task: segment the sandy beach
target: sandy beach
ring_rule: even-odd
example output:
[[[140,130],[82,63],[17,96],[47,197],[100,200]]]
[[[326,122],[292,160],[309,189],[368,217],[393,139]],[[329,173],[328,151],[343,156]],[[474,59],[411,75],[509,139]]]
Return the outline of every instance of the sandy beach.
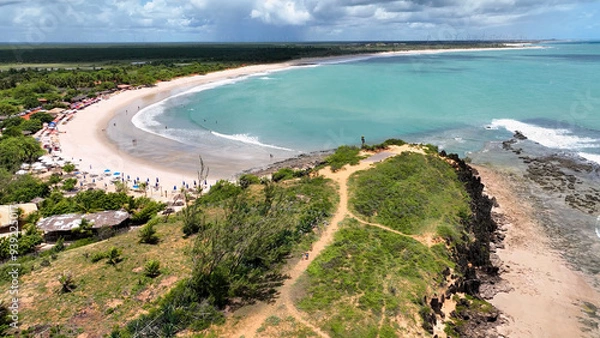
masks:
[[[149,189],[149,195],[160,198],[163,192],[173,193],[185,184],[191,187],[198,176],[196,170],[182,170],[155,163],[149,155],[140,154],[133,156],[130,152],[124,151],[107,136],[107,131],[118,123],[113,118],[118,115],[129,124],[137,111],[172,96],[198,86],[233,78],[286,69],[291,67],[317,63],[334,63],[376,57],[439,53],[496,50],[503,48],[491,48],[487,49],[459,49],[407,51],[325,58],[314,58],[297,60],[284,63],[248,66],[201,75],[181,78],[159,83],[155,87],[119,92],[109,98],[76,113],[75,118],[65,124],[59,124],[62,157],[79,164],[79,169],[100,175],[106,169],[145,181],[149,180],[150,186],[154,187],[157,177],[160,183],[160,189]],[[231,172],[228,168],[227,154],[222,154],[222,159],[212,164],[208,182],[209,186],[218,179],[231,178]],[[197,161],[197,157],[182,150],[178,153],[172,152],[172,159],[161,158],[161,162],[177,161],[183,157],[188,161]],[[144,141],[150,140],[153,146],[160,147],[161,143],[176,142],[149,134],[144,136]],[[264,165],[269,164],[267,151]],[[513,47],[512,49],[534,48],[536,47]],[[113,134],[121,132],[117,129]],[[276,156],[275,160],[282,160]]]
[[[487,194],[496,198],[500,206],[492,211],[504,215],[508,222],[504,249],[498,249],[497,254],[504,263],[505,271],[500,276],[510,284],[512,291],[498,293],[490,302],[508,317],[508,323],[498,328],[499,334],[508,337],[589,337],[581,330],[583,326],[580,321],[585,315],[582,311],[583,302],[596,303],[600,296],[581,272],[573,271],[560,254],[551,248],[550,241],[539,223],[533,216],[535,212],[532,206],[526,201],[515,198],[514,183],[507,175],[485,167],[477,166]]]
[[[166,98],[183,90],[224,79],[286,68],[292,66],[288,63],[251,66],[222,71],[213,73],[176,79],[171,81],[158,83],[155,87],[121,92],[109,98],[78,112],[74,119],[65,124],[59,125],[60,131],[60,141],[63,157],[79,164],[79,169],[94,173],[100,174],[108,168],[112,172],[119,172],[132,178],[139,178],[143,181],[149,179],[152,186],[158,177],[162,191],[172,192],[174,187],[180,188],[184,182],[191,186],[193,181],[197,179],[197,173],[177,171],[156,165],[145,159],[133,156],[121,150],[107,138],[105,129],[113,116],[117,113],[126,111],[131,113],[130,118],[141,108]]]

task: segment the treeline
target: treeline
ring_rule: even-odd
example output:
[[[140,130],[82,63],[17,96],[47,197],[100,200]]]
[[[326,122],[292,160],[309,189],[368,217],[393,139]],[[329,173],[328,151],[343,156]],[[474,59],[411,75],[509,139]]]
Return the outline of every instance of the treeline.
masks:
[[[204,74],[229,68],[239,66],[239,63],[202,63],[194,62],[186,64],[179,64],[155,62],[151,64],[110,66],[105,68],[81,69],[40,69],[34,68],[12,69],[0,73],[0,116],[8,116],[16,114],[21,110],[35,108],[40,106],[48,110],[56,107],[68,108],[68,104],[75,98],[95,97],[100,93],[105,91],[116,90],[119,84],[126,84],[134,86],[152,86],[158,81],[167,81],[174,78],[196,74]]]
[[[0,49],[0,63],[70,63],[93,62],[166,60],[213,62],[230,62],[261,63],[278,62],[307,57],[319,57],[383,51],[438,48],[469,48],[502,46],[499,42],[469,41],[429,42],[417,42],[363,42],[341,43],[296,43],[292,44],[274,43],[252,44],[137,44],[105,45],[101,44],[91,45],[57,45],[53,46],[43,45],[34,47],[15,45],[10,48]]]

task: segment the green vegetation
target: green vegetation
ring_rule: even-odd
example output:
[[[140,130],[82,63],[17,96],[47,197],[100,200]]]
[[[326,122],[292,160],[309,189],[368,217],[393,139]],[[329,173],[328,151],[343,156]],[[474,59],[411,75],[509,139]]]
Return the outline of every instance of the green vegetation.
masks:
[[[283,168],[272,174],[272,179],[274,182],[278,182],[291,179],[296,178],[302,177],[308,174],[308,171],[304,170],[294,170],[290,168]]]
[[[319,337],[319,335],[301,323],[298,322],[294,317],[290,316],[284,319],[282,319],[276,316],[272,316],[267,318],[261,327],[257,331],[260,337],[285,338],[283,337],[292,338],[298,338]]]
[[[120,249],[116,247],[111,247],[106,253],[105,255],[107,259],[107,263],[114,266],[121,262],[123,260],[122,253]]]
[[[251,174],[244,174],[239,177],[238,182],[239,186],[243,189],[245,189],[254,184],[259,184],[260,182],[260,178],[255,175]]]
[[[358,42],[338,43],[231,43],[223,44],[213,43],[195,44],[191,43],[119,44],[57,45],[46,44],[34,47],[27,45],[22,48],[18,45],[10,45],[10,49],[0,47],[0,63],[17,63],[36,67],[36,62],[43,67],[56,67],[56,64],[64,64],[68,67],[96,65],[132,61],[188,62],[192,60],[204,62],[228,62],[261,63],[278,62],[307,57],[318,57],[389,51],[424,49],[470,48],[503,47],[503,44],[495,42],[474,42],[454,41],[442,42],[411,41],[407,42],[392,42],[362,43]]]
[[[21,264],[19,292],[28,296],[21,298],[20,321],[33,329],[36,325],[51,325],[68,337],[76,336],[84,332],[92,336],[102,336],[109,333],[111,328],[116,324],[123,325],[123,319],[133,318],[139,315],[140,311],[154,307],[159,297],[171,289],[177,281],[189,277],[192,262],[189,254],[190,240],[185,240],[176,229],[181,225],[177,222],[156,224],[156,230],[162,241],[157,245],[137,245],[138,230],[134,230],[109,239],[83,247],[63,251],[50,260],[50,249],[37,256],[27,256],[16,262]],[[61,286],[58,278],[64,271],[71,271],[75,288],[70,292],[60,294]],[[144,273],[144,266],[151,260],[161,260],[160,275],[154,278],[146,277]],[[105,253],[116,247],[124,258],[115,268],[106,263]],[[0,288],[8,289],[12,280],[6,272],[1,270]],[[100,253],[102,262],[92,263],[95,253]],[[45,267],[40,263],[47,259],[51,264]],[[5,302],[10,300],[7,292],[2,298]],[[20,336],[28,336],[22,332]]]
[[[205,205],[217,205],[221,202],[225,201],[238,195],[242,193],[242,188],[235,184],[225,180],[219,180],[213,185],[208,193],[202,196],[200,200],[200,204]]]
[[[70,271],[66,271],[59,275],[58,280],[61,286],[60,292],[62,293],[66,293],[71,292],[76,288],[75,283],[73,275]]]
[[[215,323],[223,322],[223,315],[218,311],[229,305],[236,306],[257,300],[268,300],[283,281],[281,270],[290,254],[313,239],[314,232],[333,211],[333,187],[322,177],[312,178],[304,177],[300,180],[278,184],[267,182],[261,185],[252,185],[243,190],[224,182],[220,183],[218,189],[203,196],[194,202],[195,207],[180,215],[191,223],[195,220],[202,223],[195,226],[198,230],[191,253],[193,265],[191,278],[178,284],[153,310],[127,325],[121,334],[135,334],[145,336],[153,332],[160,332],[164,336],[171,336],[185,327],[200,331]],[[201,317],[195,316],[199,311],[206,314]],[[208,215],[210,221],[203,220]]]
[[[139,232],[139,241],[140,243],[151,244],[156,244],[159,242],[159,238],[156,233],[155,224],[153,223],[148,223],[142,227]]]
[[[25,232],[16,237],[12,236],[0,238],[0,261],[4,261],[10,258],[13,254],[20,257],[36,251],[36,246],[42,243],[43,239],[39,231],[34,227],[36,226],[29,225]],[[13,245],[18,242],[18,246],[16,249]]]
[[[326,163],[330,166],[332,171],[336,171],[340,169],[347,164],[353,165],[357,165],[363,157],[359,156],[360,149],[354,146],[341,146],[336,149],[335,153],[329,156],[325,159]]]
[[[407,144],[406,142],[400,139],[389,139],[379,144],[370,145],[364,144],[360,148],[364,150],[371,151],[382,150],[387,148],[392,145],[401,146]]]
[[[405,152],[380,164],[376,168],[352,175],[350,182],[351,192],[350,204],[352,209],[356,211],[358,215],[407,234],[436,233],[438,226],[459,224],[461,219],[466,219],[470,214],[467,196],[463,186],[458,180],[454,169],[444,161],[436,156],[425,156],[411,152]],[[448,233],[449,229],[443,229],[442,232]]]
[[[144,266],[144,275],[151,278],[154,278],[160,275],[160,262],[157,260],[149,260]]]
[[[444,280],[442,270],[453,266],[448,253],[440,254],[417,241],[411,238],[373,227],[366,227],[353,219],[347,219],[340,230],[336,233],[334,243],[321,253],[309,267],[306,283],[306,296],[301,299],[298,304],[301,309],[309,313],[314,322],[333,337],[374,337],[379,336],[394,337],[407,330],[418,326],[413,316],[422,306],[423,295],[431,295]],[[403,321],[408,327],[400,326]],[[442,245],[440,251],[446,251]]]
[[[3,149],[0,153],[0,168],[1,168],[12,173],[19,169],[20,165],[25,162],[28,163],[33,163],[39,157],[44,154],[44,153],[39,144],[36,140],[30,137],[21,136],[20,130],[16,136],[9,136],[10,130],[7,132],[5,131],[2,138],[0,138],[0,149]],[[19,120],[23,120],[20,117]]]
[[[36,300],[35,306],[26,306],[22,320],[32,325],[52,323],[59,332],[83,332],[101,335],[116,324],[121,326],[112,332],[126,336],[135,333],[146,337],[152,329],[166,337],[187,328],[200,331],[212,324],[224,322],[222,309],[258,300],[268,300],[282,280],[281,269],[289,256],[306,249],[333,210],[335,202],[333,185],[327,179],[304,177],[298,180],[275,183],[267,181],[235,189],[228,186],[219,192],[202,196],[182,212],[170,217],[167,223],[160,218],[150,219],[150,228],[155,228],[161,240],[155,245],[138,245],[143,228],[83,247],[62,251],[51,261],[43,255],[24,257],[22,262],[24,291]],[[56,278],[64,271],[76,272],[72,291],[61,294],[55,292],[61,288]],[[197,235],[185,237],[178,231],[186,218],[197,230]],[[305,328],[290,326],[290,332],[311,332]],[[84,309],[95,316],[79,318],[78,314]],[[122,318],[133,320],[124,326]],[[11,281],[1,279],[0,287]],[[47,286],[51,279],[55,285],[52,289]],[[148,331],[140,332],[142,327],[148,327]],[[111,197],[118,200],[118,194]]]

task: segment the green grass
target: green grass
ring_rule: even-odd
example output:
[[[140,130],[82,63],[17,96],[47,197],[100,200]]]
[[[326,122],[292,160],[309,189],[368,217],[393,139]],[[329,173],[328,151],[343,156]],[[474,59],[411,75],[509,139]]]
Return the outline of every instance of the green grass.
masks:
[[[462,184],[458,181],[454,169],[447,163],[435,156],[423,155],[410,152],[406,152],[377,165],[372,169],[355,173],[350,180],[350,207],[359,216],[369,221],[376,222],[407,234],[436,233],[439,226],[451,227],[441,231],[448,235],[456,235],[455,230],[461,218],[470,214],[467,195]]]
[[[306,326],[298,322],[295,318],[290,316],[284,319],[282,319],[276,316],[272,316],[267,318],[261,327],[257,331],[259,337],[288,338],[298,338],[319,337],[316,333]]]
[[[109,332],[114,325],[123,325],[125,320],[133,318],[146,307],[150,305],[160,296],[166,293],[176,282],[188,276],[191,270],[190,256],[185,253],[190,241],[182,239],[181,223],[161,223],[156,226],[161,242],[157,245],[145,245],[137,243],[138,235],[136,230],[100,242],[59,253],[56,260],[50,260],[50,266],[44,267],[40,266],[43,256],[29,261],[28,265],[33,266],[33,271],[23,277],[20,281],[21,316],[20,321],[28,326],[39,324],[62,325],[64,329],[82,330],[91,335],[101,335]],[[122,252],[123,261],[114,266],[100,262],[94,263],[90,260],[94,253],[107,251],[112,247],[119,248]],[[73,272],[76,287],[71,293],[59,294],[58,275],[65,271]],[[160,260],[162,264],[161,275],[154,279],[144,276],[143,267],[150,258]],[[7,301],[8,294],[4,294],[3,300]],[[0,287],[7,288],[5,281]]]
[[[354,146],[341,146],[336,149],[335,153],[329,156],[324,161],[330,166],[332,171],[336,171],[340,169],[347,164],[353,165],[357,165],[363,157],[359,156],[360,149]]]
[[[299,300],[298,307],[310,314],[312,320],[333,337],[376,337],[377,335],[391,337],[398,335],[404,328],[398,325],[397,318],[404,318],[407,324],[417,328],[414,315],[420,307],[423,296],[431,294],[443,280],[442,271],[449,266],[454,266],[443,246],[434,250],[409,237],[396,234],[378,228],[361,226],[355,219],[345,220],[342,227],[335,236],[335,240],[308,268],[306,279],[306,295]]]

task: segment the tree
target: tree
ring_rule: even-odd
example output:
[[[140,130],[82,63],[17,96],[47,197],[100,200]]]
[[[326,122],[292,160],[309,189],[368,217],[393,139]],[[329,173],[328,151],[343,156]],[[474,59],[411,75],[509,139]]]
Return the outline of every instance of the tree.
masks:
[[[260,183],[260,179],[255,175],[251,174],[244,174],[239,177],[238,182],[240,186],[242,189],[246,189],[250,186],[254,184],[258,184]]]
[[[87,219],[82,217],[80,221],[80,223],[78,227],[72,229],[71,232],[77,237],[88,237],[92,236],[93,232],[92,227],[93,229],[93,223],[91,222]]]
[[[0,139],[0,149],[3,149],[0,153],[0,167],[13,172],[17,170],[23,162],[32,163],[39,157],[43,155],[44,151],[40,147],[39,143],[33,137],[16,136],[18,137],[11,137]]]
[[[142,182],[138,184],[140,191],[141,189],[144,193],[144,197],[146,197],[148,185],[147,182]]]
[[[56,253],[63,251],[65,249],[64,240],[62,237],[59,237],[59,238],[55,244],[52,249],[53,252]]]
[[[112,247],[106,254],[106,258],[108,259],[107,263],[114,266],[123,260],[122,255],[121,257],[121,252],[118,248],[114,247]]]
[[[65,191],[73,191],[77,182],[78,181],[74,178],[69,178],[63,182],[62,189]]]
[[[281,265],[291,248],[289,225],[294,217],[285,206],[285,200],[281,194],[275,194],[268,208],[262,205],[266,202],[251,203],[244,194],[234,197],[227,211],[225,221],[214,224],[198,234],[192,251],[193,267],[191,285],[200,297],[206,297],[218,307],[223,307],[228,301],[229,297],[240,297],[245,300],[265,297],[274,292],[273,286],[279,285],[282,279],[280,272]]]
[[[206,187],[205,183],[207,179],[209,174],[210,168],[204,164],[202,157],[199,154],[199,170],[197,171],[199,183],[198,181],[198,196],[200,196],[203,192]]]
[[[145,276],[152,278],[156,277],[161,274],[160,269],[160,262],[157,260],[150,260],[145,264],[144,268],[144,272]]]
[[[55,173],[53,173],[48,179],[47,183],[51,185],[55,188],[57,184],[61,182],[62,181],[62,177],[59,175]]]
[[[75,165],[71,163],[66,163],[62,168],[66,173],[70,173],[76,170],[76,166]]]
[[[50,114],[43,112],[38,112],[36,113],[31,115],[29,119],[38,120],[43,123],[48,123],[53,121],[54,119],[54,117]]]
[[[185,236],[189,236],[197,233],[205,228],[205,219],[203,216],[203,212],[197,200],[197,201],[181,210],[183,221],[183,227],[182,229]]]
[[[159,242],[159,238],[157,234],[156,235],[156,230],[153,223],[148,223],[140,229],[139,234],[139,242],[141,243],[152,244],[156,244]]]
[[[60,292],[63,293],[68,293],[75,289],[75,284],[73,274],[69,271],[65,271],[59,275],[58,280],[61,285],[61,289]]]
[[[18,113],[18,108],[14,106],[4,102],[1,102],[0,105],[0,115],[7,116],[13,115]]]
[[[6,203],[17,202],[21,203],[28,202],[37,197],[46,197],[50,191],[48,184],[43,182],[39,179],[30,175],[22,175],[10,178],[6,182],[4,179],[0,179],[0,190],[0,203],[4,204]]]
[[[128,192],[128,188],[126,184],[122,182],[118,182],[118,181],[114,183],[115,187],[115,192],[120,193],[126,193]]]

